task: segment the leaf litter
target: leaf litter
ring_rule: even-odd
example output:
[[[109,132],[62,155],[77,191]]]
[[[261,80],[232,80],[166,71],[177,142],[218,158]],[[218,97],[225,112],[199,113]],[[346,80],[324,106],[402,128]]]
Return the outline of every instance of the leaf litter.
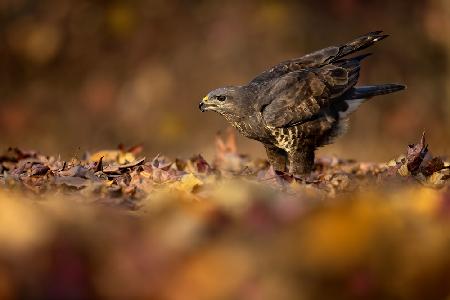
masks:
[[[4,300],[4,290],[11,294],[34,289],[36,298],[62,298],[76,289],[85,298],[119,299],[358,299],[364,298],[379,299],[440,299],[450,294],[448,282],[450,235],[450,164],[439,157],[432,157],[423,134],[417,144],[408,145],[405,154],[387,163],[360,162],[332,157],[317,158],[312,174],[301,178],[287,173],[275,172],[265,159],[253,159],[238,152],[232,131],[224,137],[216,137],[216,158],[210,163],[202,155],[173,159],[160,155],[149,159],[142,156],[142,146],[95,152],[80,159],[64,160],[58,157],[12,148],[0,155],[0,276],[5,282],[0,288],[0,295]]]
[[[201,190],[203,196],[208,197],[204,190],[224,180],[242,180],[256,185],[265,186],[288,193],[295,192],[296,188],[303,185],[317,191],[318,195],[336,196],[338,194],[373,187],[384,183],[397,182],[426,185],[431,187],[440,188],[448,183],[449,175],[449,164],[438,157],[431,157],[425,142],[425,132],[419,142],[408,146],[406,155],[387,163],[362,163],[351,160],[345,160],[334,157],[321,157],[316,160],[315,169],[309,176],[300,178],[284,172],[275,172],[265,160],[252,160],[238,153],[233,132],[228,131],[224,140],[220,135],[216,139],[216,157],[211,165],[199,154],[189,159],[176,158],[172,160],[159,154],[151,160],[139,156],[144,149],[139,145],[127,149],[121,144],[118,150],[106,150],[86,155],[85,159],[65,161],[58,157],[46,156],[34,151],[26,151],[15,148],[10,148],[0,156],[1,179],[4,188],[21,188],[39,193],[61,189],[65,192],[74,192],[89,188],[92,197],[105,204],[112,198],[114,203],[134,203],[130,208],[138,209],[141,200],[151,197],[152,191],[167,188],[174,184],[177,189],[185,189],[188,194],[195,196]]]

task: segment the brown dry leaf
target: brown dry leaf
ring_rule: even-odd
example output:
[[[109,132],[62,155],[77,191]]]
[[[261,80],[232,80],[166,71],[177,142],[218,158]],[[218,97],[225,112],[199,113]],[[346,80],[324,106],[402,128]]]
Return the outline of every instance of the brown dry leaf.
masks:
[[[31,169],[31,175],[45,175],[50,170],[49,167],[41,164],[34,164]]]
[[[419,168],[425,157],[428,152],[428,145],[425,144],[425,132],[423,132],[420,142],[418,144],[414,144],[408,145],[407,156],[406,155],[408,171],[412,173],[412,174],[416,174],[418,172]]]
[[[174,163],[165,157],[158,154],[152,161],[151,164],[152,167],[167,171],[171,166]]]
[[[86,174],[90,171],[88,169],[82,166],[78,165],[76,166],[74,166],[69,169],[64,171],[60,171],[59,174],[61,176],[73,177],[77,177],[86,178]]]
[[[140,155],[143,151],[143,149],[144,149],[142,144],[138,144],[138,145],[131,146],[126,152],[133,154],[135,156],[136,156]]]
[[[66,186],[75,188],[80,189],[88,186],[92,183],[91,182],[90,180],[79,177],[64,176],[60,177],[56,177],[55,180],[55,184],[58,185],[66,185]]]
[[[130,168],[141,165],[145,162],[145,157],[140,159],[132,161],[132,162],[124,164],[118,164],[120,165],[115,164],[111,165],[108,166],[103,168],[103,172],[106,173],[116,173],[122,170]]]
[[[445,168],[444,165],[444,163],[442,159],[438,157],[434,157],[434,158],[428,161],[427,162],[425,165],[420,168],[420,172],[427,177],[432,175],[432,174],[441,170]]]
[[[212,168],[208,163],[203,157],[202,155],[198,154],[190,159],[190,163],[191,162],[193,167],[194,167],[195,172],[204,173],[210,173],[212,170]]]

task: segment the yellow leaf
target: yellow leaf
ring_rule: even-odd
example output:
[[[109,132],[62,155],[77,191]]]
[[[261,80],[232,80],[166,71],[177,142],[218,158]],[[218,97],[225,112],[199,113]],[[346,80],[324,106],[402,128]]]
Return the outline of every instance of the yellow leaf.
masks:
[[[406,164],[403,164],[398,170],[397,172],[402,176],[408,176],[410,173],[408,169]]]
[[[101,157],[103,157],[103,161],[116,161],[118,156],[120,152],[119,150],[103,150],[95,153],[90,156],[89,159],[92,162],[97,162],[99,161]]]
[[[97,162],[99,161],[101,157],[103,157],[103,161],[108,162],[117,162],[120,164],[124,164],[135,161],[136,157],[131,153],[118,150],[104,150],[96,152],[89,157],[89,161],[93,162]]]
[[[146,171],[143,171],[139,174],[145,178],[147,178],[147,179],[151,177],[152,174]]]
[[[435,173],[428,177],[427,182],[429,184],[434,186],[439,185],[445,184],[444,183],[444,181],[442,179],[444,175],[444,174],[439,172],[435,172]]]
[[[119,164],[124,164],[132,162],[136,160],[136,158],[133,153],[127,152],[120,152],[118,156],[117,160]]]
[[[387,164],[388,167],[395,167],[397,164],[396,160],[390,160]]]
[[[190,173],[183,176],[180,181],[176,187],[177,189],[188,192],[192,192],[196,187],[202,185],[203,183],[204,182],[191,173]]]

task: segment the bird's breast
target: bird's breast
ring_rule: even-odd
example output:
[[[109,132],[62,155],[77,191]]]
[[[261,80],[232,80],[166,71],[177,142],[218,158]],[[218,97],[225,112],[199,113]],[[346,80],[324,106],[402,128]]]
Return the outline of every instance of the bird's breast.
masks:
[[[236,122],[232,122],[232,124],[240,133],[249,138],[254,138],[256,135],[256,129],[250,122],[242,121],[238,121]]]
[[[246,118],[234,119],[228,119],[231,125],[237,129],[242,135],[248,138],[264,142],[266,142],[268,137],[260,120],[255,116],[247,116]]]

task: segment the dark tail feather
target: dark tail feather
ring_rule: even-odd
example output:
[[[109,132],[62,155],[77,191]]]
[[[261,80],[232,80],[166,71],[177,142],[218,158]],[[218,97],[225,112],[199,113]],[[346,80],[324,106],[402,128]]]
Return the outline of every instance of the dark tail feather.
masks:
[[[384,84],[380,85],[366,86],[355,87],[349,91],[349,94],[347,98],[348,100],[355,99],[365,99],[373,97],[379,95],[387,94],[403,90],[407,87],[406,86],[397,84]]]
[[[390,35],[382,34],[382,31],[375,31],[366,34],[344,45],[340,46],[340,50],[338,56],[337,54],[333,60],[334,61],[344,57],[356,52],[367,48],[371,46],[376,42],[382,40]]]

